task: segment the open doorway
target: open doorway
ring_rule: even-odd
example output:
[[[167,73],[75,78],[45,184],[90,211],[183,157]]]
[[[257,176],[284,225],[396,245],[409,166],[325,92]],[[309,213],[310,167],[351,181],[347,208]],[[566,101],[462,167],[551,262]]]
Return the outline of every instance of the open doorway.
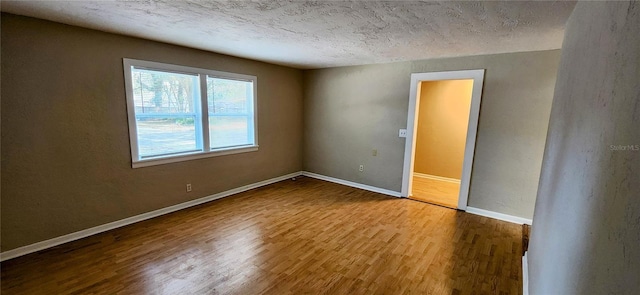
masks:
[[[408,135],[405,148],[405,161],[403,175],[402,196],[447,207],[466,210],[474,152],[484,72],[484,70],[470,70],[460,71],[412,74],[407,129]]]
[[[458,208],[458,202],[469,116],[473,83],[472,79],[457,80],[423,81],[419,83],[418,95],[416,105],[416,131],[414,157],[414,166],[412,172],[410,198],[451,208]]]

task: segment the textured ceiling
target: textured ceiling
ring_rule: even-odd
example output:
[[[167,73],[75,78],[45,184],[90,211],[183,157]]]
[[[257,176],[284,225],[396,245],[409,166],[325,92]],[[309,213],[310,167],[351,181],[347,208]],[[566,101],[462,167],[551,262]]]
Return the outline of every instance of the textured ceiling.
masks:
[[[496,2],[414,1],[189,1],[163,0],[130,1],[1,1],[1,11],[132,36],[301,68],[317,68],[459,56],[555,49],[561,48],[565,23],[576,2],[551,1],[545,2],[530,2],[500,1]]]

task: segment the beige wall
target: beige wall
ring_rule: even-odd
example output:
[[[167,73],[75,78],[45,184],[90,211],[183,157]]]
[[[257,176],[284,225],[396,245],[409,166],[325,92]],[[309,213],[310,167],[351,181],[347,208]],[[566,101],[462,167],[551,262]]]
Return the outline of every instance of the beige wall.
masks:
[[[567,24],[562,55],[552,109],[529,250],[529,294],[640,294],[640,82],[640,2],[608,2],[579,2]]]
[[[300,70],[145,40],[117,35],[2,13],[1,89],[2,167],[1,250],[4,251],[209,195],[248,184],[298,171],[302,169],[302,74]],[[258,77],[258,110],[260,149],[256,152],[216,157],[136,169],[131,169],[131,163],[122,62],[124,57],[254,75]],[[191,193],[185,193],[185,183],[194,185]]]
[[[468,126],[473,80],[444,80],[442,81],[426,81],[420,83],[420,91],[418,121],[416,136],[416,143],[414,172],[457,179],[461,178],[467,132]]]
[[[544,51],[477,56],[334,68],[305,71],[304,128],[304,170],[399,192],[401,187],[405,139],[398,137],[398,129],[406,127],[409,97],[410,74],[414,73],[455,70],[486,69],[476,145],[475,158],[471,179],[469,206],[527,218],[532,217],[560,51]],[[364,172],[357,171],[360,164],[365,166]],[[378,149],[377,156],[372,156],[372,149]]]

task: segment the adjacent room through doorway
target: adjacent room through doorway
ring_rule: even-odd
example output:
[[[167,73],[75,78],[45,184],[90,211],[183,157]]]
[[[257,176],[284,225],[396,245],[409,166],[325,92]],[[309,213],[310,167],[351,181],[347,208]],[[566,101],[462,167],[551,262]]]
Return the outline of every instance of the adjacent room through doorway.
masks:
[[[473,85],[473,79],[458,80],[422,81],[420,85],[417,114],[416,145],[414,156],[413,183],[410,198],[452,208],[457,208],[467,132]]]

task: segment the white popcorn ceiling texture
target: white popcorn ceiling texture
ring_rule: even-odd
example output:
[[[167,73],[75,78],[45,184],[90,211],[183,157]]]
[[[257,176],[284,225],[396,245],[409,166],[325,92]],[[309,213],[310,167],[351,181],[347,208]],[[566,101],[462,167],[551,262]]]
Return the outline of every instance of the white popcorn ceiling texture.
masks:
[[[159,41],[305,69],[487,54],[557,49],[561,47],[565,24],[576,2],[558,1],[501,1],[491,2],[469,1],[225,1],[194,1],[150,0],[146,1],[2,1],[2,11],[84,27]]]

